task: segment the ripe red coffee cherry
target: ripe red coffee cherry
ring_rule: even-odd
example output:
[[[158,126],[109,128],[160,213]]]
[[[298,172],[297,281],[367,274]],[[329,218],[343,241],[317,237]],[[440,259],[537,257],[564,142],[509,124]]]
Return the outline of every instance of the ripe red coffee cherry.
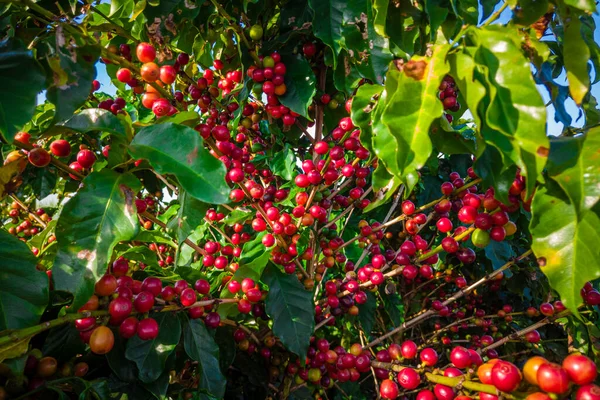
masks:
[[[181,280],[176,281],[174,285],[174,290],[177,294],[181,294],[183,290],[189,287],[189,285],[186,280],[181,279]]]
[[[145,313],[151,310],[154,304],[154,297],[151,292],[142,291],[135,297],[133,305],[136,310],[141,313]]]
[[[105,274],[95,285],[95,293],[101,296],[108,296],[115,292],[117,286],[117,282],[116,277],[110,274]]]
[[[51,157],[49,153],[45,149],[41,148],[35,148],[30,150],[28,154],[28,159],[30,163],[36,167],[46,167],[51,161]]]
[[[411,215],[415,212],[416,208],[414,203],[412,201],[408,200],[407,200],[402,203],[402,210],[403,214],[407,215]]]
[[[131,81],[133,77],[133,76],[130,70],[126,68],[121,68],[117,71],[116,75],[117,79],[118,80],[123,83],[127,83]]]
[[[475,220],[478,214],[477,209],[471,206],[465,205],[460,209],[458,213],[458,217],[460,221],[466,224],[471,224],[476,221]]]
[[[210,290],[210,284],[208,281],[203,279],[200,279],[196,281],[194,285],[194,289],[199,293],[203,295],[209,294]]]
[[[529,332],[525,335],[525,339],[530,343],[536,343],[540,342],[541,338],[540,333],[536,330],[534,330]]]
[[[554,315],[554,308],[552,304],[548,303],[542,303],[540,306],[540,311],[543,315],[547,316],[551,316]]]
[[[575,396],[575,400],[600,400],[600,386],[593,384],[590,384],[583,386],[578,389]]]
[[[453,225],[449,218],[443,217],[438,220],[436,224],[438,230],[442,233],[446,233],[453,229]]]
[[[68,141],[67,141],[63,139],[59,139],[54,141],[53,141],[50,146],[50,150],[52,154],[58,157],[66,157],[70,155],[71,151],[71,147]]]
[[[503,361],[498,361],[493,367],[491,372],[492,384],[501,391],[509,393],[515,390],[519,385],[522,379],[521,374],[518,368],[513,364],[509,362]]]
[[[211,313],[208,313],[205,319],[205,323],[207,327],[214,329],[215,329],[219,326],[220,322],[220,317],[218,313],[214,312],[209,312]]]
[[[410,368],[404,368],[398,375],[397,379],[399,383],[404,389],[408,390],[412,390],[419,386],[421,382],[420,376],[414,369]]]
[[[187,307],[193,305],[196,301],[196,293],[194,289],[190,288],[186,288],[181,292],[180,297],[181,304],[185,307]]]
[[[153,339],[157,337],[159,332],[159,328],[158,324],[155,319],[151,318],[147,318],[139,321],[137,328],[137,334],[140,339],[145,340],[149,340]]]
[[[305,56],[305,57],[310,58],[316,54],[316,46],[314,43],[310,42],[306,42],[305,44],[304,42],[302,49]]]
[[[434,393],[437,400],[451,400],[455,398],[455,392],[454,388],[440,384],[436,384],[434,387]]]
[[[566,371],[571,381],[578,385],[585,385],[594,382],[597,376],[597,369],[595,363],[589,358],[583,355],[576,354],[572,354],[563,359],[562,366]]]
[[[456,346],[451,352],[450,357],[450,361],[458,368],[463,369],[469,367],[472,363],[469,351],[465,348],[461,346]]]
[[[142,290],[145,291],[152,293],[154,297],[159,296],[161,292],[162,288],[162,283],[159,278],[155,277],[146,277],[142,283]]]
[[[434,393],[429,390],[422,390],[417,394],[416,399],[417,400],[434,400],[436,399]]]
[[[399,391],[397,384],[393,381],[389,379],[386,379],[381,383],[380,388],[380,394],[381,398],[386,399],[395,399],[398,397]]]
[[[423,363],[428,366],[435,366],[435,365],[438,361],[438,355],[436,351],[432,348],[426,348],[422,350],[420,354],[420,358]]]
[[[77,155],[77,162],[81,167],[86,168],[88,169],[92,167],[96,160],[96,156],[95,155],[91,150],[85,149],[80,151],[79,151]]]
[[[118,297],[111,301],[109,305],[109,312],[111,316],[116,320],[121,320],[127,317],[131,312],[133,307],[132,306],[131,300],[123,297]]]
[[[548,362],[539,366],[537,373],[537,377],[538,385],[543,391],[551,393],[560,394],[565,393],[569,388],[569,376],[566,370],[561,367],[560,365]]]
[[[122,337],[127,339],[133,337],[136,333],[137,332],[138,320],[136,317],[131,316],[131,317],[126,318],[121,324],[119,328],[119,333]]]
[[[136,52],[136,56],[140,62],[144,63],[153,62],[156,57],[156,50],[151,44],[144,42],[137,45]]]

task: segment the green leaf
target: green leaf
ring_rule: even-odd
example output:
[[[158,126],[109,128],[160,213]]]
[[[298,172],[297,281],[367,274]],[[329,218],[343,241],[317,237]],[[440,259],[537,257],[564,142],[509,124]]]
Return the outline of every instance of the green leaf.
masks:
[[[517,255],[508,241],[503,241],[499,242],[491,240],[489,244],[484,249],[486,258],[490,260],[492,264],[493,269],[495,270],[501,267]],[[510,277],[510,270],[506,270],[505,274]]]
[[[517,169],[514,165],[505,166],[499,152],[494,146],[488,145],[480,157],[475,162],[473,167],[478,176],[482,178],[484,187],[493,187],[496,198],[505,204],[509,204],[508,195],[509,190],[515,178]]]
[[[438,29],[445,20],[449,12],[448,7],[448,2],[445,0],[425,0],[425,10],[428,14],[430,27],[430,35],[432,39],[434,37]]]
[[[119,257],[122,256],[129,260],[133,260],[141,262],[147,265],[158,266],[158,262],[156,253],[152,251],[146,246],[135,246],[130,248],[125,251],[117,253]]]
[[[113,114],[109,111],[98,108],[91,108],[83,110],[66,121],[58,125],[82,133],[86,133],[95,131],[108,132],[112,134],[126,138],[132,134],[132,130],[131,126],[127,126],[126,122]]]
[[[567,21],[565,25],[564,37],[563,54],[564,65],[567,71],[567,77],[569,84],[569,90],[572,97],[576,104],[580,106],[589,89],[590,83],[590,77],[588,71],[588,62],[590,59],[590,50],[582,35],[581,29],[582,25],[580,19],[573,14]]]
[[[481,100],[485,97],[486,89],[476,78],[475,72],[476,64],[472,57],[465,53],[453,53],[448,55],[448,61],[450,65],[450,73],[459,88],[463,98],[467,104],[465,104],[470,110],[474,110],[473,115],[477,127],[481,128],[481,121],[479,113],[475,112],[479,107]]]
[[[480,0],[481,5],[482,7],[482,11],[481,20],[484,21],[492,14],[495,8],[499,1],[500,0]]]
[[[95,282],[105,273],[114,247],[119,241],[131,240],[138,234],[139,225],[135,203],[135,194],[141,187],[140,182],[131,174],[120,174],[106,169],[89,175],[83,180],[83,187],[64,206],[59,218],[55,232],[58,245],[58,250],[53,268],[53,277],[56,289],[71,292],[74,297],[72,309],[77,310],[93,294]]]
[[[347,2],[343,0],[309,0],[309,4],[314,12],[313,29],[313,34],[331,48],[334,54],[333,60],[335,69],[337,61],[337,57],[342,49],[344,39],[342,35],[343,19],[344,11],[347,6]]]
[[[363,211],[363,213],[367,213],[376,208],[386,203],[392,196],[400,186],[401,182],[399,178],[390,174],[389,172],[381,162],[375,170],[372,177],[373,181],[372,187],[376,192],[374,198],[368,206]]]
[[[476,149],[485,145],[484,143],[480,143],[481,146],[477,146],[476,138],[465,137],[460,130],[455,130],[448,122],[446,118],[442,116],[431,126],[430,137],[435,148],[437,150],[445,154],[472,154],[476,153]],[[466,127],[465,131],[472,132],[472,130]]]
[[[351,116],[353,123],[361,129],[360,140],[363,146],[373,153],[372,138],[371,115],[378,98],[385,87],[378,85],[372,85],[366,84],[359,87],[352,101]]]
[[[383,300],[384,307],[390,318],[394,326],[398,326],[404,322],[405,318],[405,312],[403,303],[401,298],[399,294],[395,292],[390,294],[380,291],[381,296]]]
[[[282,342],[286,348],[300,357],[304,357],[310,343],[310,338],[313,334],[315,324],[314,319],[314,306],[311,292],[306,290],[295,275],[286,274],[280,271],[274,265],[269,265],[263,273],[262,281],[269,286],[269,292],[265,304],[267,313],[273,320],[273,332]]]
[[[593,12],[597,11],[596,9],[596,5],[594,0],[564,0],[564,3],[569,6],[576,8],[583,11]]]
[[[375,318],[377,310],[377,300],[375,296],[371,292],[367,291],[366,293],[367,297],[367,301],[365,303],[358,305],[359,311],[358,318],[363,330],[367,335],[370,339],[372,337],[371,332],[375,323]]]
[[[519,0],[519,4],[520,8],[516,11],[514,21],[515,19],[515,23],[526,26],[530,25],[537,21],[541,16],[548,12],[548,0]]]
[[[595,128],[588,131],[585,136],[558,138],[551,141],[551,148],[548,166],[548,175],[558,183],[569,198],[578,213],[591,209],[600,199],[600,156],[597,150],[600,145],[600,128]]]
[[[268,161],[270,167],[273,173],[278,176],[288,181],[292,179],[295,174],[296,166],[296,158],[293,151],[287,146],[284,150],[277,152],[272,159]]]
[[[28,246],[16,237],[0,229],[0,276],[0,316],[0,332],[9,329],[19,329],[32,326],[38,323],[41,316],[48,303],[48,278],[44,272],[36,269],[37,261]]]
[[[139,1],[135,1],[135,4],[132,13],[131,17],[128,22],[132,22],[135,21],[138,16],[144,11],[147,5],[147,4],[146,0],[137,0]]]
[[[147,159],[157,172],[163,174],[175,174],[180,184],[188,194],[207,203],[216,204],[222,204],[228,202],[229,189],[225,180],[226,169],[222,162],[214,157],[204,148],[202,139],[195,130],[186,126],[168,123],[154,125],[142,128],[135,136],[129,147],[129,152],[133,158]]]
[[[443,110],[442,104],[438,98],[439,85],[449,69],[444,59],[450,47],[449,45],[436,46],[432,58],[414,57],[406,64],[403,71],[392,68],[387,74],[386,87],[387,97],[383,104],[381,99],[377,107],[384,107],[381,116],[381,124],[385,126],[390,134],[394,136],[398,145],[397,151],[392,152],[386,148],[384,163],[392,173],[400,178],[410,192],[416,182],[416,171],[424,165],[432,151],[432,145],[429,135],[430,126],[441,114]],[[389,142],[378,141],[377,137],[380,133],[380,125],[376,124],[373,131],[375,136],[374,143],[374,148],[382,153],[382,147],[392,147]],[[389,166],[394,164],[390,157],[394,158],[400,173],[398,174]]]
[[[62,121],[72,116],[73,112],[83,105],[90,93],[92,88],[92,83],[96,76],[95,64],[100,54],[97,46],[85,45],[86,46],[76,47],[68,51],[59,49],[56,56],[49,60],[49,64],[54,74],[54,80],[51,86],[48,87],[47,95],[47,99],[53,103],[56,107],[55,119]]]
[[[231,226],[235,224],[235,223],[239,223],[247,220],[252,217],[255,213],[250,210],[245,210],[240,208],[236,208],[221,221],[226,225]]]
[[[558,291],[565,306],[578,316],[577,308],[582,302],[580,291],[584,284],[589,281],[600,278],[600,226],[599,207],[580,212],[558,184],[553,179],[546,179],[545,185],[537,188],[532,203],[532,216],[529,227],[533,238],[531,248],[538,259],[542,272],[546,275],[552,287]]]
[[[286,91],[284,95],[278,97],[280,102],[291,110],[309,119],[308,111],[308,107],[311,103],[312,99],[316,92],[315,82],[316,80],[314,74],[310,65],[306,59],[299,55],[294,56],[282,57],[283,61],[287,67],[287,71],[285,77]]]
[[[180,188],[178,198],[180,206],[176,215],[168,224],[168,229],[175,231],[175,236],[178,242],[181,243],[197,228],[197,226],[203,223],[209,205],[196,199]]]
[[[373,22],[374,28],[377,34],[381,36],[386,36],[385,31],[386,22],[387,16],[387,12],[389,5],[389,0],[374,0],[373,5],[374,15]]]
[[[45,75],[42,69],[33,57],[32,52],[24,47],[20,42],[12,40],[0,42],[0,74],[3,78],[3,83],[0,92],[0,136],[8,143],[12,143],[15,135],[34,115],[38,93],[45,87]]]
[[[521,174],[526,177],[526,191],[528,196],[532,194],[538,178],[541,174],[546,164],[549,145],[545,132],[546,118],[546,108],[532,77],[529,59],[525,58],[517,44],[521,41],[515,38],[515,30],[495,25],[475,31],[479,46],[474,60],[487,69],[488,91],[490,102],[485,114],[486,122],[490,129],[484,129],[482,133],[487,142],[492,142],[502,153],[521,169]]]
[[[219,360],[219,348],[214,339],[207,329],[203,321],[198,319],[190,320],[184,330],[184,345],[187,355],[193,360],[198,362],[200,367],[200,377],[199,388],[208,391],[208,393],[217,398],[223,398],[227,382],[220,369]]]
[[[138,377],[143,383],[149,383],[158,379],[164,370],[167,359],[175,349],[180,340],[181,332],[181,325],[176,313],[159,312],[150,314],[150,317],[154,318],[158,324],[159,328],[159,333],[154,339],[146,340],[142,340],[136,335],[127,342],[125,357],[129,360],[135,362],[139,370]]]

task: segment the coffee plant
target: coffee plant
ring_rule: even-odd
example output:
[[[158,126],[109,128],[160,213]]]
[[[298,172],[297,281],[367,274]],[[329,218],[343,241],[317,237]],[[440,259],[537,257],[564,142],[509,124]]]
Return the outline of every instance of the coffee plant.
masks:
[[[1,0],[0,5],[0,131],[2,162],[0,179],[0,399],[325,399],[518,400],[600,400],[597,365],[600,355],[600,113],[590,88],[600,80],[600,47],[595,41],[595,0],[111,0]],[[551,107],[563,131],[549,134],[546,112]]]

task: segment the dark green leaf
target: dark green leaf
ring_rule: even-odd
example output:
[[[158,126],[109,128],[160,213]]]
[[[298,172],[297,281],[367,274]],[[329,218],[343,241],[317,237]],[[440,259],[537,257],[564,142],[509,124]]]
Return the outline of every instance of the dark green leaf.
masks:
[[[484,248],[486,258],[490,260],[494,269],[495,270],[499,268],[508,262],[517,255],[508,241],[504,241],[498,242],[491,240],[489,244]],[[505,273],[506,276],[510,276],[510,270],[506,270]]]
[[[130,339],[127,344],[125,355],[127,359],[135,362],[139,370],[138,378],[145,383],[149,383],[158,379],[165,369],[165,365],[168,357],[175,349],[180,340],[181,332],[181,327],[180,322],[176,314],[172,313],[162,312],[149,315],[156,320],[159,326],[159,332],[156,338],[149,340],[143,340],[136,336]]]
[[[480,0],[481,5],[482,7],[482,11],[481,20],[484,21],[492,14],[495,8],[499,1],[500,0]]]
[[[200,200],[213,204],[222,204],[228,202],[229,189],[225,180],[226,169],[222,162],[211,155],[204,147],[202,139],[195,130],[186,126],[167,123],[145,127],[141,129],[130,144],[129,151],[133,158],[147,159],[157,172],[163,174],[174,174],[188,194]]]
[[[508,204],[508,192],[515,178],[516,170],[516,166],[513,165],[505,166],[499,152],[494,146],[488,145],[481,156],[476,161],[473,167],[478,176],[482,178],[484,187],[493,187],[496,198],[504,203]]]
[[[401,184],[401,182],[399,178],[390,174],[389,172],[381,162],[375,170],[372,177],[373,181],[373,189],[377,191],[374,198],[371,202],[363,211],[363,213],[367,213],[376,208],[388,202],[389,200]]]
[[[377,310],[377,300],[375,296],[371,292],[367,291],[366,293],[367,297],[367,301],[365,303],[358,306],[359,310],[358,318],[362,327],[362,329],[367,335],[370,339],[372,337],[371,332],[375,323],[375,319]]]
[[[273,159],[269,161],[269,164],[273,173],[278,176],[288,181],[292,179],[295,174],[296,164],[296,158],[293,151],[288,147],[283,150],[278,152],[274,155]]]
[[[31,187],[36,198],[41,199],[46,197],[53,193],[57,183],[57,174],[56,169],[52,168],[45,168],[41,169],[37,169],[34,173],[34,178],[30,181]]]
[[[314,318],[314,306],[311,292],[306,290],[298,280],[296,276],[283,273],[271,264],[264,270],[262,281],[269,286],[269,292],[265,304],[267,313],[273,320],[273,332],[282,342],[287,349],[302,357],[306,354],[315,325]]]
[[[53,277],[56,289],[70,291],[74,296],[73,309],[77,309],[88,300],[93,293],[95,282],[105,273],[114,247],[119,241],[130,240],[137,235],[139,227],[136,208],[134,204],[135,194],[141,186],[139,181],[132,174],[119,174],[107,169],[90,174],[83,182],[83,188],[65,204],[58,221],[55,234],[58,244],[58,250],[53,268]]]
[[[37,260],[27,245],[14,236],[1,229],[0,230],[0,279],[0,326],[0,331],[8,329],[20,329],[37,324],[48,302],[48,279],[45,273],[36,269]]]
[[[449,12],[448,7],[448,0],[425,0],[425,10],[427,13],[429,18],[430,28],[429,27],[432,39],[437,32],[438,29],[445,20]]]
[[[542,272],[547,276],[551,286],[558,291],[565,306],[577,315],[577,308],[582,302],[580,291],[584,284],[589,281],[600,278],[600,220],[598,206],[593,209],[578,212],[576,207],[558,184],[553,179],[546,179],[545,185],[537,189],[532,202],[532,217],[530,223],[530,229],[533,239],[531,247],[541,267]]]
[[[343,15],[348,3],[343,0],[309,0],[309,6],[314,10],[313,31],[314,35],[322,41],[333,50],[334,54],[333,60],[335,69],[337,57],[342,48],[343,42],[342,30],[343,28]]]
[[[168,229],[175,231],[175,236],[178,242],[182,243],[199,225],[203,223],[209,205],[196,199],[180,188],[179,193],[179,202],[180,206],[177,213],[177,216],[168,223]]]
[[[299,55],[294,56],[281,57],[286,66],[287,70],[285,77],[286,91],[284,95],[278,97],[280,102],[291,110],[309,119],[308,112],[308,107],[311,103],[312,99],[316,92],[315,83],[316,79],[310,65],[306,59]]]
[[[404,322],[405,318],[405,312],[401,297],[398,293],[392,293],[388,294],[382,291],[380,291],[383,301],[384,307],[390,318],[394,326],[398,326]]]
[[[45,86],[45,76],[42,69],[34,59],[31,51],[27,49],[20,43],[13,41],[2,41],[0,45],[0,74],[3,78],[3,84],[0,90],[0,134],[7,143],[12,143],[15,135],[33,116],[36,104],[37,95]]]
[[[108,132],[112,134],[126,138],[132,135],[132,127],[123,119],[121,119],[110,112],[106,110],[98,108],[92,108],[83,110],[60,125],[78,132],[85,133],[96,131],[104,132]]]
[[[148,265],[158,266],[158,261],[156,253],[151,250],[146,246],[134,246],[125,251],[117,253],[119,257],[122,256],[129,260],[133,260],[141,262]]]
[[[48,88],[47,95],[48,100],[55,104],[56,108],[56,119],[62,121],[72,116],[73,112],[83,105],[91,91],[92,87],[92,83],[96,76],[95,64],[99,54],[97,47],[86,45],[87,46],[75,47],[68,51],[61,49],[57,52],[56,58],[49,59],[49,64],[54,73],[54,80],[52,85]]]
[[[528,26],[532,24],[538,20],[541,16],[548,12],[548,0],[520,0],[519,3],[520,8],[516,11],[515,16],[515,23],[522,24],[520,25]]]
[[[210,334],[202,320],[195,319],[189,321],[184,330],[184,344],[185,350],[188,356],[199,363],[200,369],[200,377],[199,388],[205,390],[209,393],[217,398],[222,398],[225,392],[226,380],[220,369],[219,358],[219,348]]]
[[[351,117],[354,124],[361,129],[360,140],[364,147],[373,153],[372,138],[371,115],[378,98],[385,87],[378,85],[372,85],[366,84],[359,87],[352,101]]]

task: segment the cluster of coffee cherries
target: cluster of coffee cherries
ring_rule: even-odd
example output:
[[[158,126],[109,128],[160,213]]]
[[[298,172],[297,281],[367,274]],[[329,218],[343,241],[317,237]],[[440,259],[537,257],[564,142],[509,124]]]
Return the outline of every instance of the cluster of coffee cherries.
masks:
[[[572,384],[579,386],[575,395],[576,400],[597,400],[600,395],[600,388],[593,383],[597,376],[597,368],[592,360],[582,354],[571,354],[564,359],[561,365],[553,363],[539,356],[532,357],[525,363],[522,371],[513,363],[496,358],[491,358],[485,364],[478,352],[461,346],[456,346],[449,352],[449,361],[453,364],[439,371],[447,378],[461,378],[462,382],[475,375],[480,383],[493,386],[495,394],[482,391],[476,394],[483,400],[498,400],[500,392],[511,393],[519,389],[524,391],[523,397],[529,400],[549,400],[565,394],[572,389]],[[419,352],[415,342],[408,340],[399,345],[393,344],[377,353],[376,360],[383,363],[399,361],[407,365],[418,358],[419,366],[401,368],[397,375],[384,368],[374,368],[376,376],[381,379],[380,394],[383,399],[397,399],[400,394],[400,388],[409,391],[417,389],[424,381],[422,373],[436,367],[441,357],[433,348],[424,348]],[[472,398],[467,394],[459,394],[460,380],[453,387],[436,382],[435,376],[429,378],[432,389],[421,389],[415,397],[419,400],[450,400]]]
[[[67,362],[60,364],[57,359],[51,356],[44,356],[40,349],[35,348],[28,351],[22,375],[13,374],[11,370],[6,370],[0,369],[0,399],[6,399],[12,396],[16,397],[24,393],[33,391],[45,385],[47,381],[74,377],[79,378],[86,376],[90,368],[88,364],[80,359],[76,358]]]
[[[259,63],[248,68],[247,73],[248,77],[254,82],[253,92],[261,99],[263,94],[266,96],[266,101],[265,110],[269,115],[275,119],[281,119],[284,125],[289,126],[295,124],[298,114],[292,111],[287,107],[280,104],[279,97],[285,95],[287,88],[285,82],[286,66],[281,60],[281,54],[274,52],[269,55],[259,57]]]
[[[114,99],[107,99],[99,102],[97,107],[109,111],[115,115],[119,113],[125,113],[123,110],[126,105],[125,99],[121,97],[118,97]]]
[[[199,299],[209,300],[210,284],[207,280],[201,279],[196,281],[193,288],[184,279],[176,281],[173,285],[164,285],[158,277],[149,276],[142,281],[135,280],[128,274],[130,270],[129,261],[121,257],[113,262],[111,272],[102,276],[95,286],[95,294],[77,311],[81,312],[98,310],[101,305],[106,305],[110,318],[108,324],[112,326],[118,326],[119,334],[124,338],[130,338],[136,335],[143,340],[149,340],[155,338],[159,332],[159,326],[155,319],[150,317],[140,319],[136,316],[148,314],[157,303],[164,304],[171,303],[186,308],[190,318],[195,319],[204,317],[207,327],[215,328],[220,324],[220,316],[212,310],[212,304],[200,305],[195,305]],[[97,317],[90,316],[75,320],[75,326],[84,342],[89,344],[91,351],[97,354],[105,354],[111,351],[114,345],[114,333],[108,326],[98,325]]]
[[[443,104],[444,110],[448,110],[452,112],[456,112],[460,110],[460,105],[457,99],[458,93],[458,89],[456,86],[454,79],[450,76],[446,75],[443,79],[439,87],[439,98]],[[444,114],[449,123],[453,122],[453,117],[449,114]]]
[[[36,167],[42,168],[48,166],[52,160],[52,156],[65,159],[71,155],[72,149],[71,145],[66,139],[56,139],[50,143],[49,147],[50,151],[40,147],[37,143],[33,143],[34,148],[28,151],[22,150],[27,153],[27,158],[30,164]],[[76,156],[76,160],[70,163],[69,167],[75,171],[81,173],[92,168],[97,159],[96,154],[85,145],[82,144],[79,151]],[[14,140],[31,146],[31,134],[24,132],[19,132]],[[72,179],[79,180],[79,177],[73,174],[68,174]],[[19,156],[17,151],[13,158],[17,159]]]
[[[28,237],[33,236],[40,232],[41,227],[36,225],[36,220],[30,216],[26,216],[26,213],[17,202],[11,202],[8,214],[10,218],[10,225],[14,225],[8,227],[8,233],[19,237],[24,240]],[[44,222],[49,222],[53,219],[42,207],[34,211],[37,216]],[[54,235],[51,241],[49,239],[49,243],[55,240]]]

